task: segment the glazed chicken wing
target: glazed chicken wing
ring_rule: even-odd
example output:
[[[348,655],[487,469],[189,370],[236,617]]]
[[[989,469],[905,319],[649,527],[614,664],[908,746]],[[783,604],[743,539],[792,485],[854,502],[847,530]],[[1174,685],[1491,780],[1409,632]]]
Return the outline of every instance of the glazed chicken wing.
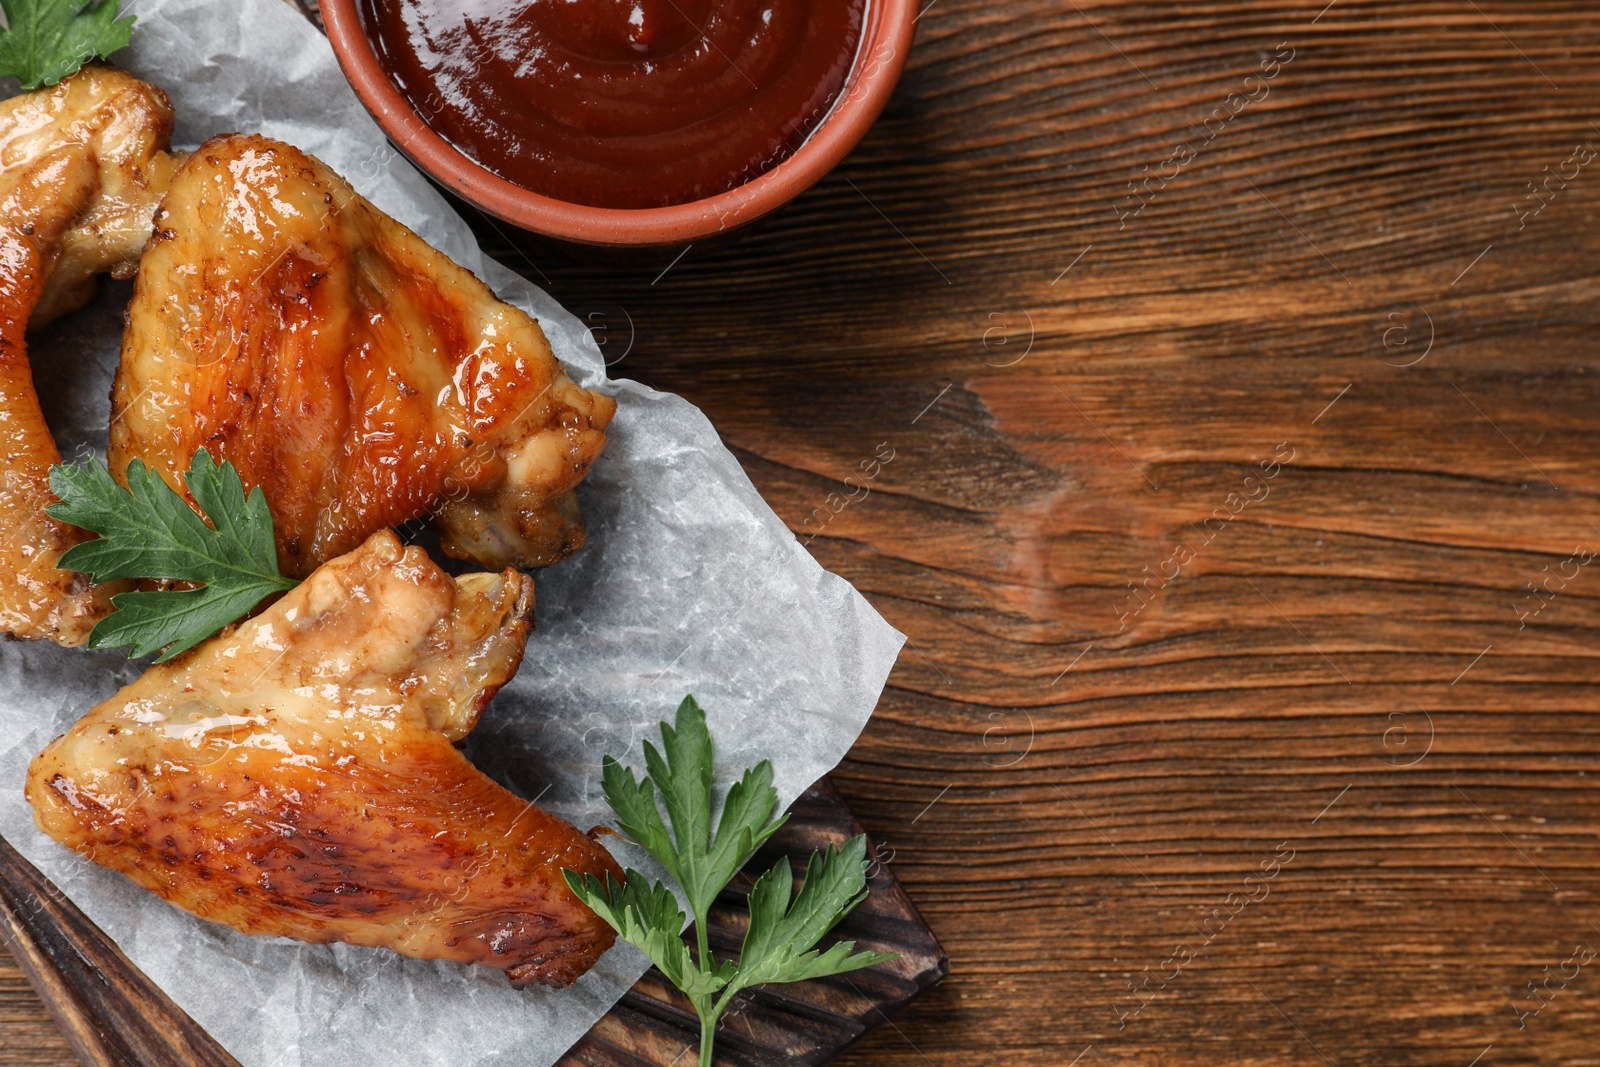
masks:
[[[152,213],[176,164],[167,153],[174,119],[169,100],[160,90],[112,68],[91,65],[53,88],[19,95],[0,104],[0,573],[0,631],[21,638],[49,638],[68,645],[83,644],[95,621],[108,610],[106,591],[92,587],[85,577],[55,567],[63,552],[87,535],[42,513],[49,503],[48,470],[61,458],[40,410],[26,347],[26,330],[87,302],[99,272],[125,273],[133,267],[150,234]]]
[[[172,478],[201,446],[236,465],[247,486],[262,486],[273,511],[283,572],[297,577],[362,543],[374,531],[434,513],[446,552],[494,568],[548,565],[581,547],[585,532],[573,492],[603,448],[615,401],[580,388],[562,370],[537,323],[367,201],[322,163],[290,146],[257,135],[214,138],[197,150],[173,180],[140,271],[114,391],[110,467],[120,478],[134,457]]]
[[[25,788],[42,831],[203,918],[249,933],[386,947],[407,955],[505,968],[514,983],[565,985],[584,973],[613,941],[613,932],[569,892],[560,868],[622,876],[610,853],[569,825],[513,795],[479,772],[451,743],[468,734],[491,695],[513,676],[522,657],[532,610],[532,581],[516,571],[452,578],[387,530],[323,567],[259,616],[146,674],[92,711],[33,761]]]

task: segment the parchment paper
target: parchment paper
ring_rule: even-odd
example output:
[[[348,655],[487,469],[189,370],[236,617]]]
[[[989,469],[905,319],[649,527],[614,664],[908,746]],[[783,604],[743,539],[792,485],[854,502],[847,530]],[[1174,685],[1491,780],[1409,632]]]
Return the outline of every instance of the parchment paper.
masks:
[[[598,348],[582,324],[536,288],[481,254],[469,230],[419,174],[390,148],[345,82],[323,37],[280,0],[136,0],[134,44],[115,60],[173,95],[181,147],[225,131],[261,132],[307,149],[345,175],[360,191],[540,320],[556,352],[581,383],[619,396],[609,448],[581,492],[591,540],[578,556],[537,576],[538,624],[519,677],[499,695],[470,743],[473,759],[512,788],[585,828],[608,819],[597,779],[603,752],[642,765],[641,743],[691,690],[706,707],[719,748],[719,783],[763,757],[773,757],[784,805],[841,759],[869,718],[903,640],[847,582],[819,568],[762,500],[703,415],[688,402],[629,381],[608,382]],[[566,991],[513,991],[498,971],[405,959],[383,951],[249,937],[203,922],[62,848],[35,830],[22,790],[28,760],[93,704],[108,697],[142,670],[121,655],[8,642],[0,653],[0,832],[72,898],[140,967],[247,1067],[332,1067],[380,1063],[540,1067],[553,1063],[647,968],[642,956],[620,944],[579,984]],[[53,327],[34,343],[36,379],[65,456],[104,449],[127,284],[109,284],[95,306]]]

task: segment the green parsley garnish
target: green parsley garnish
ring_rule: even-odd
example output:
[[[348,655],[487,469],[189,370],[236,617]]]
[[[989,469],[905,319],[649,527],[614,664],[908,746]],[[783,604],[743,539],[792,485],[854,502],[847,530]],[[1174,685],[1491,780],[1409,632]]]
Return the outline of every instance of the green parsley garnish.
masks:
[[[75,72],[94,57],[105,58],[129,44],[134,16],[119,17],[120,0],[0,0],[8,28],[0,32],[0,75],[18,76],[25,91],[54,85]]]
[[[205,516],[199,514],[157,474],[136,458],[127,466],[127,490],[117,484],[104,464],[92,459],[84,466],[54,465],[50,471],[50,487],[60,502],[44,509],[52,517],[99,534],[101,538],[76,545],[61,557],[60,568],[89,573],[97,583],[120,579],[165,579],[199,584],[199,588],[177,591],[131,592],[113,595],[114,612],[95,625],[88,642],[90,648],[132,647],[134,657],[163,651],[157,662],[165,662],[248,614],[267,596],[293,588],[298,583],[281,575],[278,566],[271,511],[259,486],[246,495],[239,474],[230,462],[217,466],[205,449],[197,452],[183,481]]]
[[[681,938],[685,917],[668,886],[629,869],[624,883],[564,870],[566,880],[575,893],[626,941],[641,949],[672,983],[689,997],[701,1021],[701,1066],[710,1067],[717,1022],[735,997],[750,986],[803,981],[861,969],[896,957],[855,950],[855,942],[841,942],[817,952],[816,943],[866,897],[866,843],[864,835],[811,856],[800,892],[793,896],[792,871],[787,857],[757,880],[749,894],[750,920],[738,962],[715,960],[708,945],[707,915],[718,894],[788,818],[773,818],[778,803],[770,761],[763,761],[731,787],[712,835],[713,746],[703,711],[691,695],[678,707],[675,727],[661,722],[663,756],[648,740],[644,744],[648,775],[641,781],[609,755],[604,760],[603,789],[624,834],[648,850],[667,870],[689,900],[698,938],[695,957]],[[658,790],[671,830],[658,806]]]

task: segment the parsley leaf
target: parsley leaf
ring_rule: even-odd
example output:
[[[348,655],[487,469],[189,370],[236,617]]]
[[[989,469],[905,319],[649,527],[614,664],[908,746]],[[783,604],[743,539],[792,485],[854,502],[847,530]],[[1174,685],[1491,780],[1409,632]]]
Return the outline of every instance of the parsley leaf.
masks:
[[[712,996],[725,986],[734,969],[729,963],[711,972],[702,972],[695,964],[681,934],[686,919],[672,893],[661,882],[651,883],[639,872],[628,869],[625,882],[619,883],[607,872],[604,883],[593,875],[579,875],[570,869],[563,872],[570,887],[628,942],[640,948],[675,986],[693,998]]]
[[[95,57],[104,58],[129,44],[135,17],[119,17],[120,0],[0,0],[8,28],[0,33],[0,75],[18,76],[25,91],[55,85]]]
[[[791,903],[792,871],[787,857],[759,878],[749,897],[750,923],[743,943],[736,989],[751,985],[804,981],[868,967],[895,957],[867,952],[855,953],[855,942],[841,942],[820,953],[812,947],[865,898],[866,840],[860,836],[847,841],[842,849],[832,846],[811,856],[801,890]]]
[[[163,579],[196,583],[200,588],[172,591],[118,593],[111,600],[117,610],[96,625],[88,642],[91,648],[133,647],[134,657],[163,651],[157,662],[167,661],[244,616],[269,595],[293,588],[297,583],[279,573],[270,509],[259,486],[247,494],[232,463],[217,465],[203,448],[194,457],[184,483],[205,516],[199,514],[159,476],[137,458],[128,465],[126,490],[117,484],[104,464],[91,459],[85,467],[58,465],[51,468],[50,485],[60,502],[44,509],[50,516],[102,535],[75,546],[62,556],[60,567],[89,573],[97,583],[120,579]]]
[[[711,799],[713,748],[704,713],[691,695],[678,708],[675,727],[661,723],[664,756],[650,741],[643,744],[649,775],[636,783],[633,773],[608,756],[604,764],[604,789],[624,833],[645,847],[666,868],[685,891],[697,921],[704,917],[719,892],[788,818],[773,819],[778,801],[769,760],[746,772],[728,793],[714,837],[711,833]],[[659,790],[673,829],[668,832],[655,798]]]
[[[794,895],[792,869],[786,858],[758,879],[749,896],[750,921],[738,964],[714,960],[707,940],[707,917],[714,899],[788,818],[773,818],[778,801],[769,760],[749,770],[730,788],[712,833],[713,746],[703,711],[691,695],[679,705],[674,725],[661,724],[662,748],[644,743],[648,774],[641,780],[609,755],[603,763],[603,787],[623,833],[650,852],[684,891],[695,921],[698,953],[692,957],[681,936],[685,917],[668,887],[629,869],[626,883],[563,871],[571,890],[628,942],[643,950],[670,981],[688,996],[701,1020],[701,1065],[710,1067],[716,1024],[736,994],[753,985],[802,981],[843,973],[891,960],[894,956],[855,951],[855,942],[841,942],[819,952],[817,943],[866,897],[866,841],[864,835],[811,856],[799,895]]]

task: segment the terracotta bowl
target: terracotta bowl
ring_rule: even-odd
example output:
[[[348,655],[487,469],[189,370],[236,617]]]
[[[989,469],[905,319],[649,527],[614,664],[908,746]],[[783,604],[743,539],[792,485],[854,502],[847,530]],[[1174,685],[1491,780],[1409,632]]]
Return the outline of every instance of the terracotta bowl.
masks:
[[[321,0],[321,10],[336,56],[360,99],[398,149],[446,189],[485,212],[530,233],[575,245],[617,249],[660,249],[709,239],[752,223],[795,198],[836,166],[860,141],[884,107],[903,70],[913,38],[919,0],[870,0],[860,55],[838,103],[805,143],[775,169],[731,191],[682,205],[645,209],[609,209],[569,203],[531,192],[490,172],[447,142],[431,128],[383,72],[355,0]]]

